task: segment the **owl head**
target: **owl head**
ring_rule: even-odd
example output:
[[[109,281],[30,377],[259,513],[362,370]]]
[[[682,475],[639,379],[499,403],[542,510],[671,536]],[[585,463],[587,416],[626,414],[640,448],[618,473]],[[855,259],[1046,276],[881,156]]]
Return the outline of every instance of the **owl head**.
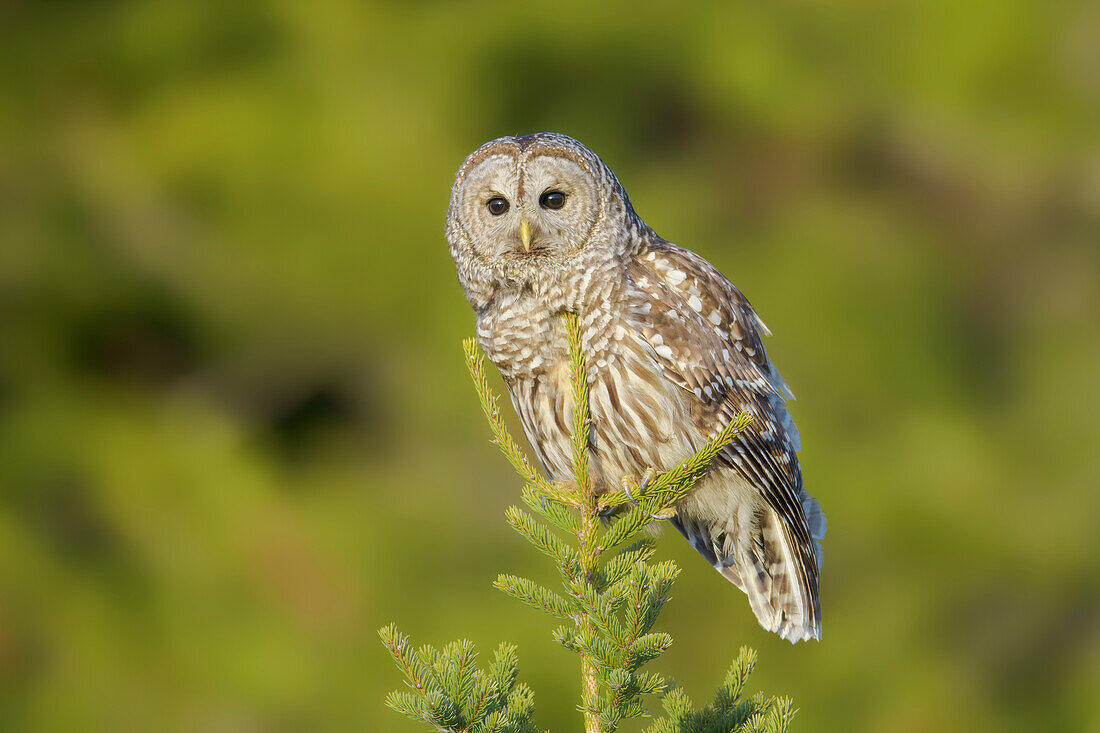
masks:
[[[520,137],[503,137],[490,141],[468,156],[456,175],[447,216],[447,236],[462,284],[474,306],[498,287],[530,286],[535,289],[561,275],[563,270],[582,267],[596,257],[625,258],[629,251],[629,232],[637,220],[627,196],[614,174],[596,154],[574,139],[557,133],[539,133]]]

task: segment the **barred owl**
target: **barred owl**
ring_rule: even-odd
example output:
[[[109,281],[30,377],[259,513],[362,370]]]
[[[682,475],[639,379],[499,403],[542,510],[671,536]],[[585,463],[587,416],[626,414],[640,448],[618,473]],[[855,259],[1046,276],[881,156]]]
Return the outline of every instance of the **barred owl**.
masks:
[[[767,356],[760,335],[769,333],[743,294],[703,258],[658,236],[634,211],[623,187],[605,163],[577,140],[555,133],[493,139],[470,155],[457,173],[447,217],[447,237],[461,285],[476,314],[478,342],[505,379],[511,399],[541,466],[551,479],[566,480],[572,475],[571,448],[572,405],[563,312],[577,312],[583,326],[582,343],[589,369],[591,473],[598,490],[617,489],[623,476],[639,477],[648,469],[664,470],[689,457],[742,409],[754,417],[748,429],[718,456],[704,481],[676,507],[675,526],[703,557],[746,594],[760,625],[792,642],[821,637],[818,580],[826,522],[820,504],[804,490],[798,459],[800,436],[785,403],[793,395]]]

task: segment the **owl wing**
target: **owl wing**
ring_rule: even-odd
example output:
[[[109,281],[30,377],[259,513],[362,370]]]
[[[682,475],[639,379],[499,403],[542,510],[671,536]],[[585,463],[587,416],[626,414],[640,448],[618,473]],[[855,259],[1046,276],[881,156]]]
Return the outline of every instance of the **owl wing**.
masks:
[[[784,399],[793,395],[768,358],[759,334],[768,332],[744,295],[704,259],[678,246],[662,241],[642,252],[628,267],[628,273],[642,301],[636,308],[640,329],[665,377],[692,394],[701,430],[710,435],[744,409],[755,417],[751,425],[718,457],[719,470],[696,494],[692,510],[682,512],[675,521],[682,534],[721,572],[748,594],[752,608],[763,625],[789,639],[821,638],[817,575],[821,562],[820,539],[824,536],[825,522],[819,503],[804,491],[796,454],[801,441]],[[745,506],[745,486],[757,496],[756,506]]]

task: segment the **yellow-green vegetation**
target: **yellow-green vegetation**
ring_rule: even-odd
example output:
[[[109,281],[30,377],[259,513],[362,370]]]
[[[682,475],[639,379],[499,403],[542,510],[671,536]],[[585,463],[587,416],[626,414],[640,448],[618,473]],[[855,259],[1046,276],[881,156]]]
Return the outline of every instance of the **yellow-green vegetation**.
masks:
[[[690,691],[713,689],[742,643],[761,653],[751,686],[790,695],[801,710],[794,727],[821,732],[1100,729],[1100,555],[1096,548],[1100,427],[1100,83],[1095,2],[701,2],[672,11],[656,3],[240,2],[8,2],[0,30],[0,730],[421,730],[382,706],[396,673],[375,632],[393,619],[420,641],[468,638],[486,651],[506,639],[520,649],[523,678],[537,693],[539,726],[565,731],[576,726],[577,665],[546,632],[544,618],[488,587],[501,570],[546,585],[556,580],[541,555],[526,552],[499,513],[515,499],[515,476],[490,446],[455,345],[472,327],[442,234],[450,184],[463,157],[488,138],[548,129],[570,134],[596,150],[621,177],[638,211],[659,233],[704,255],[745,292],[773,331],[767,350],[796,393],[805,482],[830,517],[821,582],[823,642],[792,647],[760,630],[742,596],[677,538],[657,538],[658,552],[682,568],[660,626],[676,639],[660,669]],[[500,416],[518,434],[507,403]]]

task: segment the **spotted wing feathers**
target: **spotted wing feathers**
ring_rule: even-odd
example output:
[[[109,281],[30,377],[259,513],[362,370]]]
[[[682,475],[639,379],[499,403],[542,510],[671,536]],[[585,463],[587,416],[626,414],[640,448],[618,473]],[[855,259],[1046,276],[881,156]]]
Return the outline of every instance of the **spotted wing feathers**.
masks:
[[[686,500],[675,523],[691,544],[729,580],[746,592],[760,624],[792,641],[821,637],[818,583],[825,519],[819,503],[804,490],[797,458],[799,435],[784,401],[792,393],[768,359],[759,334],[767,330],[745,297],[708,262],[681,247],[662,242],[639,254],[627,271],[638,292],[637,323],[664,375],[695,396],[695,415],[703,436],[716,431],[743,409],[754,415],[749,428],[719,456],[711,479]]]

